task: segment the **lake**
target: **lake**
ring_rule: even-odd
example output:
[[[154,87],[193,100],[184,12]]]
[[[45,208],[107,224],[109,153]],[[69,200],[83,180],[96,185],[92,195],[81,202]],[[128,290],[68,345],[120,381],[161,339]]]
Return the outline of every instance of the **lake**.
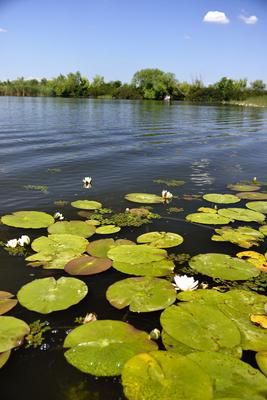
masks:
[[[118,212],[137,205],[124,199],[126,193],[137,192],[161,194],[162,189],[168,189],[176,196],[170,204],[158,204],[153,207],[153,212],[161,214],[162,218],[154,220],[151,225],[144,225],[139,228],[124,228],[118,233],[107,237],[136,239],[138,235],[150,231],[169,231],[178,233],[184,237],[184,243],[172,251],[194,255],[203,252],[219,252],[234,255],[240,248],[228,243],[215,243],[210,240],[214,228],[191,224],[185,221],[185,216],[202,206],[210,204],[198,198],[185,199],[183,195],[202,195],[206,193],[232,193],[226,186],[243,180],[250,181],[255,177],[260,181],[266,182],[267,158],[267,109],[218,105],[206,105],[141,101],[123,101],[80,99],[0,97],[0,141],[1,215],[22,210],[44,211],[53,214],[58,211],[62,212],[66,219],[80,218],[70,203],[60,206],[53,203],[61,200],[69,202],[79,199],[87,199],[99,201],[106,207]],[[159,312],[138,314],[113,308],[105,298],[105,291],[110,284],[127,276],[115,270],[109,270],[102,274],[82,278],[88,285],[89,293],[81,303],[67,310],[44,315],[29,311],[19,305],[7,314],[24,320],[29,323],[38,319],[49,322],[52,329],[46,336],[46,340],[40,348],[20,349],[13,351],[10,359],[0,372],[0,391],[2,400],[14,400],[18,398],[65,400],[124,400],[119,378],[97,378],[81,373],[66,362],[63,353],[62,344],[67,332],[74,327],[74,318],[90,312],[96,313],[99,319],[115,319],[125,321],[148,332],[159,327]],[[50,276],[60,277],[63,273],[59,270],[49,270],[27,267],[23,257],[10,255],[1,246],[0,251],[0,290],[16,293],[20,287],[34,279]],[[24,230],[0,225],[0,241],[5,242],[24,233]],[[173,179],[186,181],[182,187],[171,187],[153,182],[158,179],[167,180]],[[92,188],[84,189],[82,181],[87,175],[93,178]],[[45,233],[44,229],[25,232],[33,239]],[[184,208],[178,213],[168,212],[170,207]],[[262,244],[256,251],[265,251]]]

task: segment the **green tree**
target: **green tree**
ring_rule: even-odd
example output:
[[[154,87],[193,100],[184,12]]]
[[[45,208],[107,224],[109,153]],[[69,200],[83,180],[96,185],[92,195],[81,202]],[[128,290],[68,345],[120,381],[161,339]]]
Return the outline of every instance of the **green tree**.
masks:
[[[262,81],[264,80],[257,79],[259,80],[255,80],[250,83],[251,89],[255,91],[264,91],[266,88],[266,84]]]
[[[132,85],[140,90],[144,98],[149,99],[163,99],[167,95],[173,95],[177,90],[177,82],[174,74],[170,73],[166,73],[158,69],[144,69],[135,73],[132,79]]]

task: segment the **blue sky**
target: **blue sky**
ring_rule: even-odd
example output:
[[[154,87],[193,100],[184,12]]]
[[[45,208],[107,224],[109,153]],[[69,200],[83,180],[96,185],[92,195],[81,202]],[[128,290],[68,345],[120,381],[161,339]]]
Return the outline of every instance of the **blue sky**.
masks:
[[[214,82],[224,76],[236,79],[247,77],[249,81],[262,78],[267,83],[267,53],[266,49],[267,29],[267,0],[44,0],[0,0],[0,80],[13,79],[19,76],[30,77],[52,77],[70,72],[79,71],[90,79],[96,74],[103,75],[107,81],[119,79],[125,82],[130,81],[135,72],[143,68],[159,68],[167,72],[173,72],[180,81],[201,78],[206,84]],[[206,14],[217,10],[220,14]]]

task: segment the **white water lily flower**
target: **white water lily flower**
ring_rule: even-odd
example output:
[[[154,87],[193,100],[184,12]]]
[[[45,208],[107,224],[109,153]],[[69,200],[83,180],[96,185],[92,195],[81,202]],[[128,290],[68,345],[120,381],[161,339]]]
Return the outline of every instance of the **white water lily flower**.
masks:
[[[92,313],[88,313],[88,315],[87,313],[83,320],[83,324],[84,324],[98,320],[97,319],[97,318],[96,314]]]
[[[28,245],[30,242],[30,237],[26,235],[22,235],[18,240],[18,244],[23,247],[24,245]]]
[[[168,200],[172,199],[173,196],[172,193],[166,190],[163,190],[162,193],[162,197],[164,200]]]
[[[16,239],[12,239],[8,241],[7,240],[6,247],[15,248],[18,244],[18,240]]]
[[[54,215],[54,219],[59,220],[64,220],[64,216],[59,212],[56,212]]]
[[[85,188],[90,188],[92,185],[92,178],[90,177],[85,177],[83,180],[84,185],[82,186]]]
[[[198,279],[196,282],[193,277],[189,277],[186,275],[181,275],[183,276],[177,275],[175,275],[174,278],[175,283],[172,285],[174,286],[176,290],[186,291],[187,290],[193,290],[197,289],[198,285]]]

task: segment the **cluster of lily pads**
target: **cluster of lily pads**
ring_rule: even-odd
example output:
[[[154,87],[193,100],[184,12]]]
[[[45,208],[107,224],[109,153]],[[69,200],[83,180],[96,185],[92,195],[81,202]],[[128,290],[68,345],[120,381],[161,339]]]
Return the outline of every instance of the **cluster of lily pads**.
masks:
[[[31,248],[34,253],[25,257],[28,266],[62,270],[66,274],[58,279],[51,277],[33,280],[20,288],[15,299],[13,294],[0,290],[0,364],[0,368],[6,363],[12,349],[21,345],[32,329],[27,323],[11,316],[3,316],[19,303],[27,309],[42,314],[46,314],[66,309],[79,303],[89,293],[85,281],[72,276],[87,276],[102,273],[112,268],[129,276],[110,285],[106,292],[106,299],[114,308],[121,309],[128,307],[131,312],[142,313],[160,311],[161,337],[137,329],[128,323],[114,320],[104,320],[88,317],[81,326],[76,327],[67,334],[63,345],[66,360],[80,371],[97,376],[120,376],[126,398],[130,400],[171,399],[231,399],[264,400],[267,395],[267,351],[267,297],[249,290],[233,289],[223,292],[214,287],[200,286],[193,278],[175,275],[175,260],[166,249],[174,248],[182,244],[184,239],[180,233],[152,231],[137,236],[136,241],[114,237],[92,239],[94,235],[115,235],[126,225],[107,224],[109,211],[104,209],[100,202],[89,200],[77,200],[71,203],[86,220],[56,221],[54,217],[44,212],[34,211],[19,211],[1,218],[2,223],[11,227],[30,229],[47,228],[48,235],[38,237],[32,241]],[[267,227],[264,223],[267,212],[267,194],[259,192],[260,186],[252,183],[231,185],[229,189],[238,191],[237,195],[227,194],[207,194],[203,196],[204,200],[214,203],[215,207],[201,207],[197,212],[186,216],[187,221],[201,224],[222,225],[237,221],[251,222],[261,224],[258,229],[247,226],[235,227],[223,226],[216,230],[211,240],[226,241],[247,249],[260,243],[267,235]],[[192,275],[204,281],[206,277],[234,282],[250,280],[266,272],[266,255],[251,251],[238,252],[236,257],[220,253],[199,254],[189,259],[188,264]],[[146,193],[129,193],[124,198],[129,201],[142,204],[140,208],[129,208],[113,221],[131,221],[132,217],[146,220],[156,216],[144,204],[166,203],[166,196]],[[260,371],[241,360],[243,351],[254,351]],[[252,199],[256,201],[246,203],[246,208],[218,208],[218,204],[240,203],[241,199]]]

